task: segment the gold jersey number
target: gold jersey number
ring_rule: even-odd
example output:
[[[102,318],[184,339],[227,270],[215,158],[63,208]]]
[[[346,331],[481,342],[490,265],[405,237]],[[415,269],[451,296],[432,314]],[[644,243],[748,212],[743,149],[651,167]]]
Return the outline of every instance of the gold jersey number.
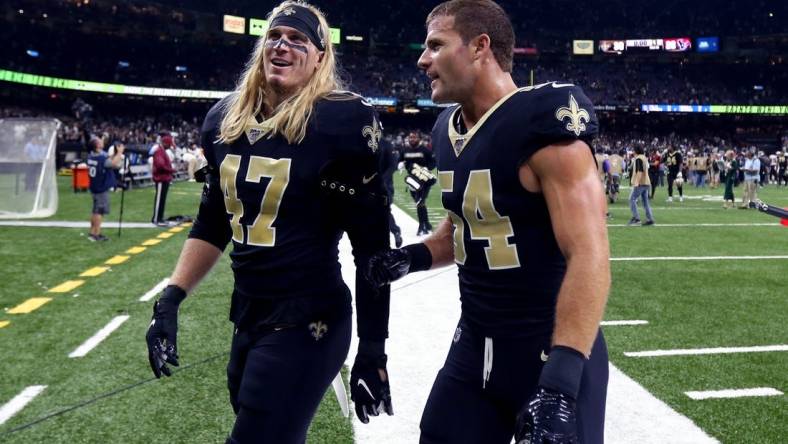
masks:
[[[246,182],[259,183],[264,176],[270,179],[263,196],[260,206],[260,211],[252,224],[244,226],[240,221],[244,214],[243,202],[237,196],[236,181],[241,162],[241,156],[228,154],[224,159],[220,167],[220,185],[223,193],[226,210],[232,217],[230,221],[234,242],[257,246],[274,246],[276,239],[276,228],[272,226],[276,219],[284,192],[289,182],[290,175],[291,159],[275,159],[257,156],[251,156],[245,178]]]
[[[488,266],[491,270],[515,268],[520,266],[516,245],[509,243],[508,238],[514,235],[513,227],[509,216],[501,216],[494,206],[490,170],[472,170],[470,174],[463,194],[462,217],[449,210],[448,214],[454,226],[454,248],[455,262],[462,265],[466,260],[466,248],[464,242],[465,224],[468,226],[470,238],[474,240],[485,240],[489,245],[484,249]],[[453,192],[454,171],[439,171],[439,181],[442,192]]]

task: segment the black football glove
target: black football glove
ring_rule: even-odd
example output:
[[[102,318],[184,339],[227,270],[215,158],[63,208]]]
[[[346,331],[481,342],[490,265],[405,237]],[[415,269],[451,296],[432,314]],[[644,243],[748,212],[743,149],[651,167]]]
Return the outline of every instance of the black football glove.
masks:
[[[177,349],[178,309],[180,304],[186,296],[186,291],[174,285],[169,285],[163,290],[162,294],[153,307],[153,316],[146,335],[149,361],[152,370],[156,378],[160,378],[162,374],[166,376],[171,376],[171,371],[166,364],[170,364],[174,366],[179,366]]]
[[[369,260],[366,272],[367,280],[375,287],[380,287],[401,278],[409,273],[411,264],[411,253],[406,249],[393,249],[375,253]]]
[[[516,444],[579,444],[577,433],[576,416],[576,404],[574,399],[562,393],[539,387],[536,394],[518,416],[516,426],[515,440]]]
[[[369,422],[369,416],[377,416],[383,411],[390,416],[394,414],[392,404],[388,375],[386,368],[387,357],[384,352],[383,342],[377,342],[361,341],[351,372],[350,386],[351,398],[354,403],[357,416],[361,422],[365,424]]]
[[[523,408],[517,418],[515,432],[515,443],[520,444],[578,444],[579,440],[577,433],[576,402],[586,358],[582,353],[569,347],[555,345],[550,352],[546,363],[542,369],[536,393]]]

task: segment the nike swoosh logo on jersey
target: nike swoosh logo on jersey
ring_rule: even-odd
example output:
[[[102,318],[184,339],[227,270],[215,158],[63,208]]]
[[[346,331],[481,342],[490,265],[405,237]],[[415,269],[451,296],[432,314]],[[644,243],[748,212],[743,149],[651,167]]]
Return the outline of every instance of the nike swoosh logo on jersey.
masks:
[[[358,385],[364,388],[372,399],[373,401],[376,400],[376,399],[363,379],[359,379],[357,385]]]
[[[543,349],[541,352],[540,358],[543,362],[547,362],[548,358],[548,355],[544,353]]]
[[[374,173],[373,175],[367,178],[366,176],[362,177],[362,182],[365,186],[366,185],[378,174],[376,173]]]
[[[575,85],[573,84],[563,84],[555,82],[551,82],[552,87],[555,88],[570,87]]]

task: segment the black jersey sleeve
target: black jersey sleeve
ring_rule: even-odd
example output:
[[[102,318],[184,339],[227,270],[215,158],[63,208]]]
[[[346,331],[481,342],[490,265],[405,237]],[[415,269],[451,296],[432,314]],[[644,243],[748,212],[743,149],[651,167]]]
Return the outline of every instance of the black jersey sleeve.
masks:
[[[598,131],[598,122],[593,105],[581,88],[575,85],[563,84],[553,82],[533,91],[527,92],[528,101],[527,105],[531,110],[529,121],[530,136],[529,145],[532,153],[539,149],[556,143],[577,140],[582,140],[590,146]]]
[[[364,270],[372,254],[389,248],[388,216],[390,208],[382,177],[380,140],[382,135],[382,129],[375,109],[360,98],[335,100],[323,106],[318,117],[323,124],[323,128],[339,141],[340,151],[331,163],[325,166],[321,174],[321,184],[325,183],[327,196],[331,199],[332,213],[334,220],[347,234],[352,246],[356,270],[355,288],[358,329],[358,336],[362,339],[380,341],[388,337],[389,301],[389,287],[375,288],[364,278]]]
[[[213,106],[206,116],[201,131],[201,143],[208,165],[208,172],[203,189],[200,205],[196,219],[189,234],[189,238],[196,238],[210,243],[223,251],[231,239],[232,231],[224,202],[224,198],[220,188],[219,167],[215,148],[218,131],[226,102],[226,100],[222,100]]]

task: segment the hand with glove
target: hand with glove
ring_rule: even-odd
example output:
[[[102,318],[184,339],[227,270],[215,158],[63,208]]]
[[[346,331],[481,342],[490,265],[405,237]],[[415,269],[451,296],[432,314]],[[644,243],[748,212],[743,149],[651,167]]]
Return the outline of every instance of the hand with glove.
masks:
[[[369,416],[378,416],[382,411],[391,416],[393,412],[388,375],[386,368],[387,357],[384,351],[384,342],[370,341],[361,340],[351,373],[350,384],[351,398],[355,405],[355,411],[360,421],[365,424],[369,422]]]
[[[583,354],[569,347],[555,345],[550,352],[547,362],[542,369],[536,393],[523,408],[517,418],[515,432],[515,443],[520,444],[575,444],[579,442],[577,427],[576,401],[579,391],[582,374],[586,359]]]
[[[186,293],[181,287],[170,285],[163,290],[162,294],[153,306],[153,316],[146,335],[149,361],[152,370],[156,378],[160,378],[162,374],[166,376],[171,376],[171,371],[167,365],[179,366],[177,347],[178,311],[180,303],[186,298]]]
[[[367,280],[375,287],[380,287],[401,278],[406,275],[412,272],[428,270],[432,265],[432,256],[427,246],[423,243],[418,243],[405,246],[404,248],[381,251],[374,254],[370,259],[367,266],[366,275]]]

